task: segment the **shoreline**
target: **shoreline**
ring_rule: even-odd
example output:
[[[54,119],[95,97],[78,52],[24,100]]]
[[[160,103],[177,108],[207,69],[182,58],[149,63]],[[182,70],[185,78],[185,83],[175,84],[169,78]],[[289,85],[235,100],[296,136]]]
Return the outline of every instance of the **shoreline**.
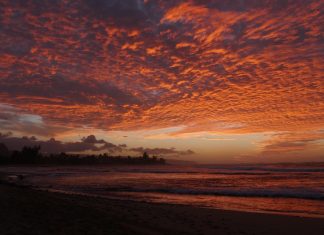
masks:
[[[213,205],[206,205],[199,203],[188,203],[188,200],[183,203],[175,198],[171,200],[154,200],[144,199],[135,195],[135,197],[122,195],[105,193],[83,192],[61,190],[50,187],[42,187],[32,184],[26,183],[26,177],[30,177],[30,172],[8,171],[6,172],[0,172],[0,184],[2,183],[20,187],[29,188],[33,190],[48,192],[59,193],[66,195],[76,195],[99,198],[114,201],[120,201],[146,203],[153,204],[170,205],[189,206],[206,209],[235,212],[276,215],[306,218],[315,218],[324,219],[323,214],[315,213],[311,213],[307,210],[301,211],[297,209],[298,207],[295,209],[290,205],[287,211],[283,210],[269,209],[260,209],[258,206],[258,200],[270,200],[274,198],[277,198],[281,200],[290,199],[305,200],[305,202],[301,201],[297,203],[308,204],[307,200],[312,200],[317,201],[318,208],[322,208],[324,200],[320,199],[276,196],[272,197],[266,196],[254,196],[220,194],[215,196],[223,197],[238,198],[237,200],[232,202],[234,206],[237,203],[241,203],[241,200],[254,199],[248,203],[256,203],[254,210],[248,207],[244,208],[240,208],[226,205],[225,207],[222,203]],[[152,191],[152,194],[159,194],[159,192]],[[205,194],[197,194],[196,196],[205,196]],[[190,196],[194,197],[195,195],[191,195],[183,194],[185,196]],[[178,193],[174,195],[180,196],[183,195]],[[291,207],[291,212],[289,211]]]
[[[124,201],[132,203],[132,202],[145,203],[163,205],[188,206],[198,208],[215,210],[224,211],[235,212],[250,213],[257,214],[274,215],[294,217],[301,218],[308,218],[323,219],[324,223],[324,216],[317,214],[313,214],[293,213],[295,214],[276,211],[272,211],[268,210],[269,211],[259,210],[260,211],[252,210],[248,210],[229,208],[223,209],[225,208],[216,208],[208,206],[200,205],[191,205],[184,203],[173,203],[157,201],[146,201],[142,199],[134,199],[119,198],[115,195],[104,195],[91,193],[87,193],[67,191],[47,188],[34,188],[30,186],[25,186],[25,185],[21,187],[27,187],[34,190],[41,191],[49,192],[58,193],[66,195],[77,195],[89,197],[99,198],[108,200],[113,201],[123,202]],[[238,196],[227,196],[230,197],[240,197]],[[317,200],[315,199],[307,199],[310,200]],[[281,198],[280,196],[275,198]],[[260,198],[258,197],[252,197],[255,198]],[[196,195],[199,196],[201,195]],[[288,198],[283,198],[286,199]]]
[[[282,215],[222,210],[175,204],[160,203],[138,202],[129,200],[111,199],[93,196],[60,193],[37,190],[22,186],[3,183],[0,184],[0,227],[4,228],[5,234],[127,234],[241,234],[324,234],[324,220],[319,218],[312,218]]]

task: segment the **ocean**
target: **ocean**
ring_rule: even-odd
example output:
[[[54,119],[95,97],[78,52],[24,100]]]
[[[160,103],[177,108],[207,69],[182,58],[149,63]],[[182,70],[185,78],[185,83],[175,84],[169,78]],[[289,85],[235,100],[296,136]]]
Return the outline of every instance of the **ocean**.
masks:
[[[35,188],[61,192],[94,195],[116,199],[175,204],[191,205],[202,207],[253,212],[282,214],[306,217],[319,217],[324,218],[324,164],[274,164],[270,165],[204,165],[182,166],[171,165],[159,166],[95,166],[87,167],[83,166],[63,167],[1,167],[0,172],[5,172],[11,175],[11,180],[18,180],[23,184],[30,185]],[[23,180],[19,180],[16,175],[24,175]]]

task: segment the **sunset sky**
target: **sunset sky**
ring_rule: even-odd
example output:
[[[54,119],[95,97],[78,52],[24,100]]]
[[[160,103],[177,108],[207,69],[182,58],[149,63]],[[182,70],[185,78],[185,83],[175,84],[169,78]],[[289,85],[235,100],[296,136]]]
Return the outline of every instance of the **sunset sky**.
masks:
[[[44,152],[85,152],[138,155],[144,151],[170,158],[182,160],[207,161],[219,163],[304,161],[324,161],[324,0],[171,0],[1,0],[0,7],[0,140],[12,149],[18,149],[25,145],[41,144]]]

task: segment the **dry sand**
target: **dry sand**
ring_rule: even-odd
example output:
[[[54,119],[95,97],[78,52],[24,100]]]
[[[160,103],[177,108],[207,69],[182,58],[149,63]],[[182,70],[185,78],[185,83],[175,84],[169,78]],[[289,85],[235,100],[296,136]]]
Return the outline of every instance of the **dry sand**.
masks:
[[[115,200],[94,197],[39,191],[33,189],[14,186],[1,183],[0,188],[0,234],[70,234],[125,234],[134,235],[138,234],[145,235],[166,234],[170,235],[191,234],[263,234],[314,234],[319,235],[324,233],[324,219],[306,218],[287,216],[217,210],[178,205],[160,204]]]

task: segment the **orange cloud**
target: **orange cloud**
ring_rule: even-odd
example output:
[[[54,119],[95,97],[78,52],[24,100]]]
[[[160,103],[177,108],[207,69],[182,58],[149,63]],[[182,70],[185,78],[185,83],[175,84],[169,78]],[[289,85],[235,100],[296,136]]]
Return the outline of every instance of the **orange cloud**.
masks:
[[[32,114],[41,116],[45,122],[55,125],[63,125],[73,128],[85,126],[107,130],[130,130],[163,128],[182,125],[186,127],[178,133],[207,131],[235,133],[276,132],[310,132],[324,129],[323,37],[321,28],[324,21],[321,1],[294,1],[286,5],[280,1],[262,1],[257,4],[253,1],[221,1],[129,1],[125,2],[113,1],[108,4],[98,1],[87,1],[77,0],[72,5],[65,1],[56,3],[46,2],[20,2],[4,1],[1,11],[2,36],[0,42],[3,46],[0,50],[0,91],[1,103],[6,103]]]
[[[285,132],[274,134],[267,140],[261,143],[262,152],[259,154],[266,156],[290,155],[298,157],[299,154],[309,151],[313,151],[315,155],[323,157],[321,150],[322,145],[321,143],[324,139],[324,131],[313,131],[311,132]]]

